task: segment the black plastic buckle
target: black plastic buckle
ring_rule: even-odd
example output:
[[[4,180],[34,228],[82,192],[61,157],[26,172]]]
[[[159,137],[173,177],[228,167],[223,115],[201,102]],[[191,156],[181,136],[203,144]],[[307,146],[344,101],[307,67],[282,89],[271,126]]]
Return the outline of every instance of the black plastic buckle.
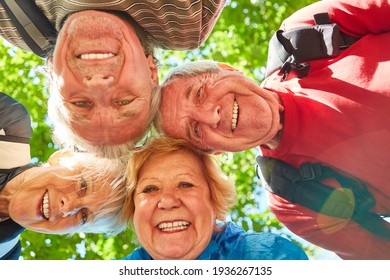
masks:
[[[312,164],[310,163],[304,163],[299,167],[300,173],[302,180],[311,180],[315,179],[316,175],[315,171]]]

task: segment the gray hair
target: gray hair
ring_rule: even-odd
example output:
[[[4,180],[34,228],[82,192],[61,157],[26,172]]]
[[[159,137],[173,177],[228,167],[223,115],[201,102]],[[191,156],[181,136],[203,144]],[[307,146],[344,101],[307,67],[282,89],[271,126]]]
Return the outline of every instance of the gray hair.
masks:
[[[126,188],[125,165],[120,159],[115,159],[97,158],[94,154],[86,153],[76,153],[69,161],[76,167],[83,168],[77,177],[92,177],[96,180],[104,177],[111,190],[109,196],[101,203],[99,209],[93,213],[93,217],[91,221],[82,226],[81,229],[75,230],[69,233],[70,236],[77,232],[92,233],[97,234],[102,233],[108,236],[116,235],[125,230],[127,226],[126,222],[122,218],[123,209],[126,199],[127,190]],[[61,165],[67,165],[68,158],[64,157],[61,161]],[[73,179],[68,176],[69,181]]]
[[[38,167],[37,171],[31,174],[27,174],[23,183],[25,188],[29,188],[38,185],[52,184],[53,176],[61,178],[70,182],[80,181],[80,177],[87,177],[97,181],[101,181],[101,187],[111,188],[110,194],[103,200],[99,202],[98,210],[94,211],[92,219],[84,225],[79,228],[74,228],[68,231],[68,235],[70,236],[78,232],[93,233],[102,233],[108,236],[118,234],[126,229],[127,224],[122,218],[123,207],[126,200],[126,179],[124,175],[126,165],[121,160],[114,159],[99,158],[92,154],[86,153],[75,153],[70,157],[64,157],[59,159],[59,164],[47,166],[45,165]],[[72,175],[65,175],[60,173],[64,170],[78,170]],[[43,176],[45,174],[48,176]]]
[[[165,94],[169,94],[168,92],[164,91],[165,87],[174,81],[175,78],[179,76],[186,77],[195,77],[202,74],[207,73],[216,73],[222,70],[221,69],[217,61],[207,60],[199,60],[197,61],[189,62],[178,66],[168,71],[163,80],[161,84],[160,90],[161,94],[160,94],[162,99]],[[162,123],[162,118],[161,113],[162,112],[158,111],[155,116],[153,120],[153,124],[156,129],[159,133],[164,134]]]
[[[147,135],[152,126],[152,121],[159,110],[160,98],[160,94],[157,87],[152,90],[151,104],[149,117],[147,125],[141,135],[135,139],[133,139],[124,144],[118,145],[103,145],[95,146],[90,144],[76,133],[71,126],[71,117],[57,86],[57,81],[51,79],[48,69],[46,69],[46,75],[49,81],[48,115],[53,126],[52,131],[53,142],[63,148],[74,147],[78,149],[94,153],[107,158],[118,158],[128,154],[130,150],[134,149],[138,142],[142,141]],[[145,55],[151,55],[155,61],[157,66],[158,63],[154,55],[156,44],[148,32],[139,26],[127,13],[118,11],[104,11],[106,12],[114,14],[130,24],[136,33],[142,45]],[[46,68],[50,67],[50,63],[46,62]],[[49,56],[53,56],[54,47],[52,52]]]
[[[160,93],[157,86],[152,91],[150,108],[150,112],[146,127],[139,137],[131,140],[124,144],[116,145],[99,145],[95,146],[90,144],[73,130],[71,123],[71,117],[62,97],[54,83],[50,83],[50,93],[48,101],[48,115],[53,126],[52,131],[52,136],[53,142],[57,144],[63,148],[74,147],[80,150],[91,152],[107,158],[118,158],[126,155],[135,147],[137,143],[142,141],[147,135],[152,126],[152,122],[159,110],[160,100]]]

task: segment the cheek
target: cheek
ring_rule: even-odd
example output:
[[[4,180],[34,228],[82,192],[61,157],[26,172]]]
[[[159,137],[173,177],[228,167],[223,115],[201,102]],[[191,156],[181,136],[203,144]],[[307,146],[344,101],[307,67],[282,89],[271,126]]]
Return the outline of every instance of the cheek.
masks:
[[[195,217],[198,221],[197,226],[202,227],[202,231],[207,232],[212,231],[214,225],[215,215],[215,211],[211,205],[211,202],[206,202],[206,203],[194,210],[196,216]],[[203,202],[207,200],[207,198],[203,198]],[[199,206],[199,199],[197,203]]]
[[[72,217],[68,217],[70,218],[66,218],[59,220],[58,220],[54,223],[46,221],[39,222],[26,224],[21,226],[25,226],[28,229],[36,232],[50,234],[61,234],[59,235],[67,234],[75,230],[77,231],[77,230],[80,226],[76,223],[74,221]]]
[[[153,209],[151,201],[142,199],[140,199],[134,198],[135,208],[133,222],[137,231],[142,231],[148,223],[151,223],[152,213],[153,215]]]

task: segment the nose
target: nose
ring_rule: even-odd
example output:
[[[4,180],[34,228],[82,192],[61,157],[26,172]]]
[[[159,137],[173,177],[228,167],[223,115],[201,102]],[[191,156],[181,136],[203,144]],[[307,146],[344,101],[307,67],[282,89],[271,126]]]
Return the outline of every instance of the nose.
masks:
[[[172,192],[166,192],[162,194],[161,195],[160,199],[158,203],[158,208],[162,210],[172,210],[172,209],[181,207],[182,203],[180,199]]]
[[[59,210],[61,215],[64,217],[70,216],[75,214],[82,208],[79,202],[73,197],[64,195],[64,196],[61,197]]]
[[[96,93],[102,92],[106,92],[114,83],[114,77],[109,75],[95,74],[97,75],[89,76],[85,77],[83,81],[84,81],[85,86],[91,90]]]
[[[116,90],[115,84],[115,80],[113,76],[104,76],[100,74],[95,74],[97,75],[89,76],[84,78],[84,83],[87,91],[90,95],[95,97],[94,100],[94,106],[95,111],[92,118],[100,119],[102,123],[110,123],[112,117],[110,113],[106,109],[112,105],[113,92]],[[103,111],[99,112],[99,109]]]
[[[218,125],[221,119],[221,106],[217,105],[204,105],[200,108],[196,108],[194,111],[195,117],[194,119],[198,121],[200,123],[206,124],[213,128],[217,128]]]

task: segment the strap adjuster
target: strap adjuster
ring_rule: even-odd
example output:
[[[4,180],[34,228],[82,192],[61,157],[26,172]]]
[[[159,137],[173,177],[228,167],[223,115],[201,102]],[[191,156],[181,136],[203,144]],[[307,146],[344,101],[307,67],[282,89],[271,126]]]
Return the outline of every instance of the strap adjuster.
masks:
[[[303,163],[299,168],[300,173],[302,180],[311,180],[315,179],[316,175],[316,173],[314,169],[312,164],[310,163]]]

